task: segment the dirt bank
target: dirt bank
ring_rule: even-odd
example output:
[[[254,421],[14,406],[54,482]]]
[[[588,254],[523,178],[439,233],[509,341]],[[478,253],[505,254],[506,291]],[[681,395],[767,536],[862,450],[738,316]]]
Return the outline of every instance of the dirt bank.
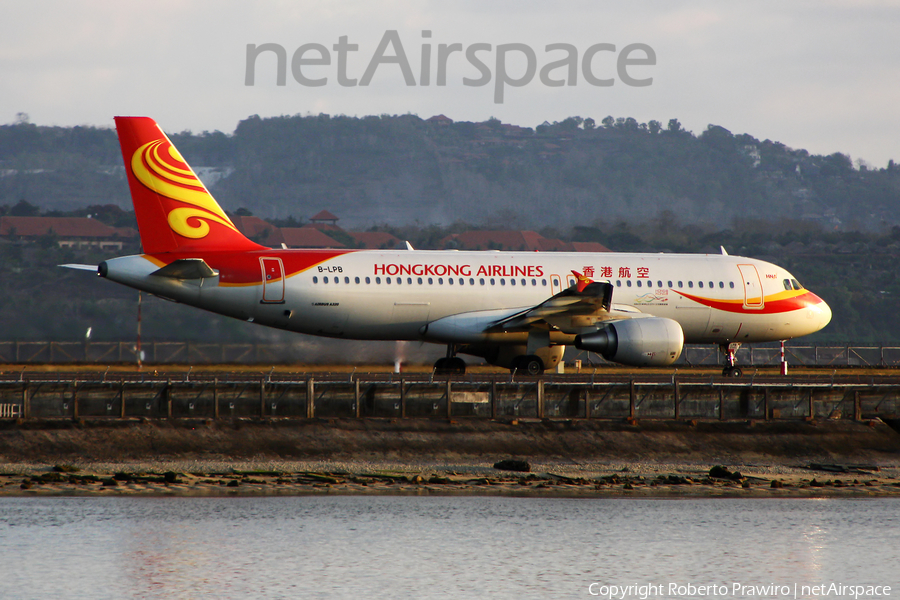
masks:
[[[700,422],[644,421],[633,424],[613,421],[481,421],[347,419],[341,420],[139,421],[100,420],[81,422],[62,420],[4,424],[0,432],[0,463],[191,459],[238,460],[253,458],[308,460],[336,460],[371,459],[405,461],[452,461],[513,456],[536,459],[580,461],[603,461],[795,464],[802,462],[888,464],[900,462],[900,434],[879,421],[863,423],[846,420],[773,422]]]

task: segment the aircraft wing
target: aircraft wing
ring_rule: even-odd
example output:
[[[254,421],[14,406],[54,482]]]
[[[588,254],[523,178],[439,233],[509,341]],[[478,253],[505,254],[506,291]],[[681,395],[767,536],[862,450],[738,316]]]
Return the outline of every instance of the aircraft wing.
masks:
[[[577,279],[575,284],[536,306],[519,312],[496,321],[487,328],[486,332],[492,333],[528,330],[534,325],[542,321],[550,323],[574,317],[595,317],[610,313],[612,307],[612,299],[613,285],[608,282],[595,282],[573,270]],[[620,319],[627,318],[626,314],[614,316],[610,314],[610,318]]]

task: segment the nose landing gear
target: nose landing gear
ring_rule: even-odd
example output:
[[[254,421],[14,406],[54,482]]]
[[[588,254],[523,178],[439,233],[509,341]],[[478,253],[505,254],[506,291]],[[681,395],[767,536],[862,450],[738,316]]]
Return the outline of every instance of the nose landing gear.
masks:
[[[741,368],[735,365],[736,360],[735,355],[736,351],[740,348],[741,344],[737,342],[733,342],[726,345],[724,344],[720,345],[720,349],[726,357],[727,364],[723,369],[722,373],[723,377],[736,378],[741,377],[743,373]]]
[[[456,356],[456,346],[450,343],[447,348],[447,356],[436,361],[434,365],[434,373],[440,375],[465,374],[466,370],[466,364],[464,360]]]

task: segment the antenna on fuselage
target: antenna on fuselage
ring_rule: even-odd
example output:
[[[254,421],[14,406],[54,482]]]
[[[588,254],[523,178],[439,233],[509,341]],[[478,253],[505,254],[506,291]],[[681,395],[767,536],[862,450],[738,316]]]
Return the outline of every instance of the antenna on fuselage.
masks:
[[[410,251],[415,250],[409,241],[405,241],[406,249]]]
[[[724,255],[728,255],[728,253],[723,246],[720,245],[721,254]]]

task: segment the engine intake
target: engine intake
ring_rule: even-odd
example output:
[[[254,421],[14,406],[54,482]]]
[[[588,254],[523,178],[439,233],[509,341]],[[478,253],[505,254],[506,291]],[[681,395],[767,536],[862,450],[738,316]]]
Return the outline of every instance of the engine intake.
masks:
[[[675,320],[658,317],[648,317],[616,321],[597,331],[576,336],[574,344],[576,348],[595,352],[603,356],[606,360],[631,366],[667,366],[673,364],[680,356],[684,343],[684,335],[680,325]]]

